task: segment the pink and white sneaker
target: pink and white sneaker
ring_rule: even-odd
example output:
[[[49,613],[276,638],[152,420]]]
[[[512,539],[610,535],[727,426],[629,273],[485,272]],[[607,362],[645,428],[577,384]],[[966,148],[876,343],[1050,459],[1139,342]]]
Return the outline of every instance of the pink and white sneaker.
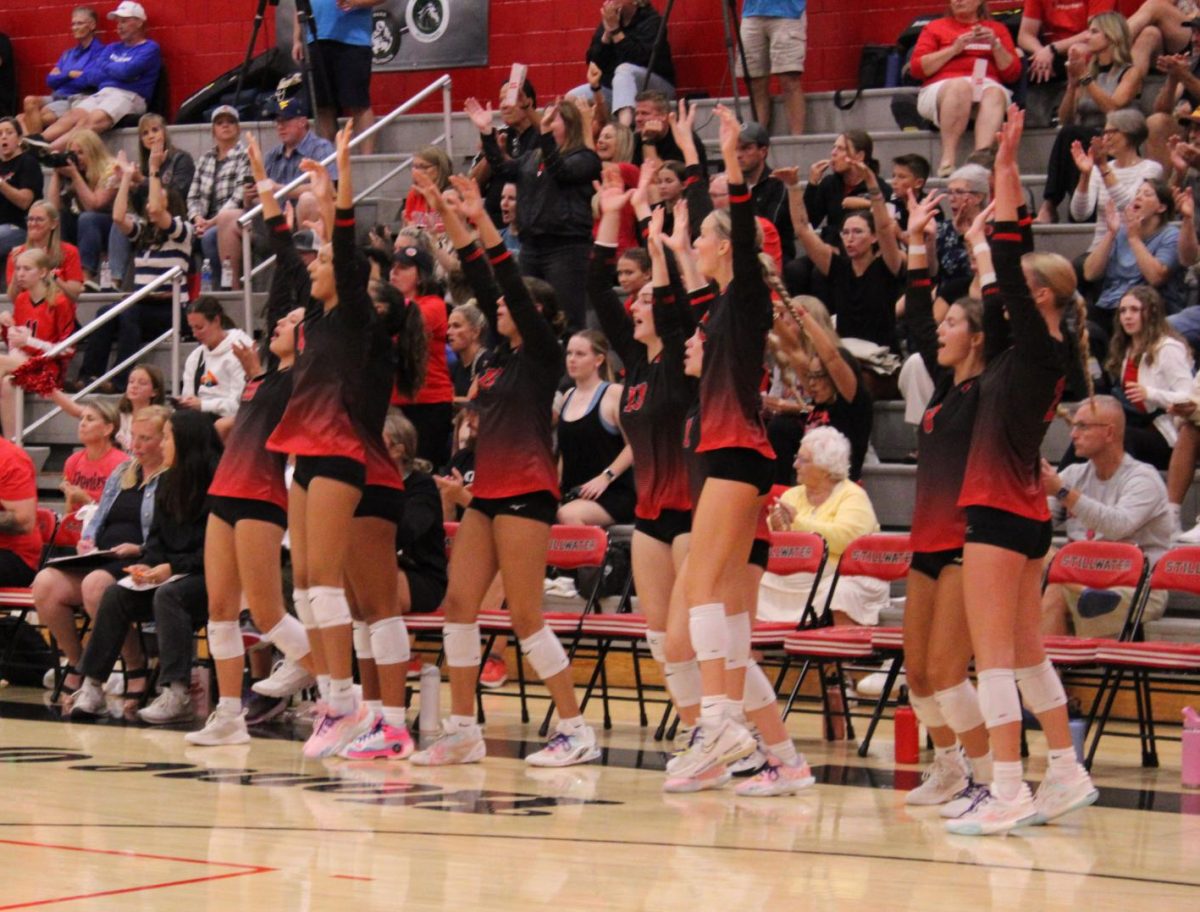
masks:
[[[585,726],[580,730],[573,733],[565,731],[560,725],[545,747],[525,758],[527,764],[538,767],[562,767],[589,762],[598,758],[602,753],[596,745],[594,730],[589,726]]]
[[[420,766],[438,766],[477,763],[486,757],[486,746],[479,725],[473,725],[465,729],[454,728],[450,720],[444,720],[442,733],[430,746],[412,754],[410,759],[413,764]]]
[[[360,735],[341,750],[339,756],[351,760],[405,760],[414,752],[415,747],[412,737],[407,728],[388,725],[380,715],[370,730]]]
[[[798,763],[793,766],[784,763],[773,756],[768,755],[767,761],[756,775],[736,785],[735,794],[744,797],[769,797],[793,794],[814,785],[815,781],[808,763]]]
[[[955,835],[974,836],[997,835],[1006,833],[1014,829],[1039,823],[1038,811],[1028,786],[1023,783],[1016,799],[1012,801],[1003,801],[989,789],[981,795],[972,808],[956,818],[947,820],[944,825],[948,832]]]
[[[327,704],[318,707],[314,723],[313,731],[303,748],[304,756],[310,759],[319,759],[336,755],[343,748],[360,735],[369,730],[373,722],[373,715],[364,704],[360,704],[353,712],[342,715],[334,715]]]
[[[669,774],[663,786],[663,791],[667,793],[693,793],[705,790],[713,790],[721,788],[731,781],[732,775],[727,766],[723,764],[714,764],[696,774]]]

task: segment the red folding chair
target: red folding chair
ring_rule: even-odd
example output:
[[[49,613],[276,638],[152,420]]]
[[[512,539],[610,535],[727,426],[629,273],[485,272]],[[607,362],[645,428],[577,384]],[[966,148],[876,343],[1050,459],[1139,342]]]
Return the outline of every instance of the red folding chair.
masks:
[[[872,644],[873,628],[832,626],[832,604],[840,581],[847,577],[866,577],[891,582],[904,578],[909,570],[912,554],[908,535],[873,533],[855,539],[843,552],[820,620],[825,626],[814,629],[802,629],[788,635],[784,643],[785,652],[793,659],[802,659],[804,663],[785,707],[784,718],[790,713],[809,669],[814,663],[824,683],[826,665],[833,663],[838,688],[841,692],[842,714],[845,719],[847,738],[855,738],[842,672],[843,663],[864,659],[876,653]],[[887,684],[875,704],[865,738],[859,749],[859,756],[865,756],[891,689]],[[821,686],[821,697],[826,723],[826,735],[832,741],[832,724],[827,689]],[[888,673],[890,685],[897,677],[902,655],[893,657]]]
[[[1140,636],[1142,616],[1151,593],[1172,591],[1200,595],[1200,546],[1182,546],[1170,550],[1157,561],[1147,584],[1142,587],[1140,599],[1132,607],[1125,628],[1132,633],[1127,639],[1099,641],[1095,660],[1106,669],[1095,704],[1106,694],[1104,706],[1096,718],[1086,764],[1090,768],[1126,672],[1131,676],[1137,710],[1143,767],[1158,767],[1152,700],[1152,685],[1154,677],[1165,682],[1178,683],[1179,679],[1200,676],[1200,644],[1134,641],[1133,636]]]

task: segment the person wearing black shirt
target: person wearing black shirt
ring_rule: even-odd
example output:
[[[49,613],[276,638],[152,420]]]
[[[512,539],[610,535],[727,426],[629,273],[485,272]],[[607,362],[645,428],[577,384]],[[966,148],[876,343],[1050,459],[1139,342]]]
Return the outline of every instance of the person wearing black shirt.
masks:
[[[686,161],[685,156],[675,139],[670,124],[671,102],[665,94],[649,88],[636,96],[634,119],[634,147],[632,163],[639,166],[647,159]],[[692,132],[702,174],[708,174],[705,147],[701,137]]]
[[[757,215],[770,221],[777,228],[784,261],[795,257],[795,235],[789,210],[787,189],[782,181],[772,175],[767,163],[770,143],[769,133],[761,124],[749,122],[742,126],[737,154],[747,183],[750,187],[755,209]]]
[[[43,176],[41,168],[32,154],[21,149],[21,130],[14,117],[0,118],[0,275],[2,275],[5,261],[11,250],[24,242],[26,238],[25,221],[26,213],[33,202],[41,198],[43,190]]]
[[[498,108],[503,125],[497,132],[497,142],[506,161],[518,159],[533,148],[540,134],[537,128],[540,123],[535,86],[527,79],[517,93],[515,103],[508,104],[509,87],[507,83],[501,86]],[[503,223],[501,202],[504,180],[494,180],[492,169],[481,149],[472,164],[469,176],[476,180],[483,192],[488,213],[496,224]]]
[[[675,72],[665,29],[656,54],[653,49],[663,20],[648,0],[605,0],[601,8],[601,22],[596,28],[587,53],[590,84],[598,72],[598,81],[609,107],[624,124],[630,124],[636,96],[643,85],[667,94],[674,94]],[[646,76],[652,53],[654,57],[654,66],[647,83]],[[575,94],[586,92],[589,98],[592,90],[589,85],[580,87]]]

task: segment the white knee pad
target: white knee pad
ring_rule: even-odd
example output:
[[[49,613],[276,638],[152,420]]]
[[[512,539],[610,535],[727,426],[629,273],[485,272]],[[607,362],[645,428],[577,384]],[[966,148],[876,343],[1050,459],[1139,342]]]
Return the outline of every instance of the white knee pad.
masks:
[[[947,723],[940,710],[936,696],[919,696],[909,691],[909,702],[918,720],[928,728],[938,728],[945,727]]]
[[[746,612],[726,616],[726,632],[727,636],[725,665],[727,669],[745,668],[749,665],[751,648],[751,622],[750,615]]]
[[[980,699],[969,679],[964,679],[956,685],[936,692],[935,698],[947,725],[957,733],[965,733],[985,724],[985,719],[980,707]]]
[[[544,626],[529,637],[520,640],[521,647],[528,657],[531,665],[538,676],[543,681],[569,668],[569,660],[559,639],[548,626]]]
[[[374,660],[369,624],[359,621],[354,621],[352,633],[353,644],[355,655],[361,660]]]
[[[775,703],[777,698],[776,693],[765,673],[757,662],[750,660],[746,667],[746,672],[743,699],[743,710],[748,713],[763,709]]]
[[[1015,679],[1025,706],[1036,715],[1066,704],[1067,698],[1060,679],[1049,660],[1045,659],[1038,665],[1014,669]]]
[[[468,667],[478,669],[482,660],[479,624],[445,623],[443,630],[443,646],[448,667]]]
[[[409,662],[410,650],[406,625],[401,615],[378,620],[370,625],[370,638],[377,665],[392,665]]]
[[[209,621],[207,625],[207,635],[209,652],[214,660],[236,659],[244,655],[244,646],[238,621]]]
[[[304,625],[294,617],[285,613],[280,621],[267,634],[268,640],[280,650],[289,661],[296,662],[308,655],[310,651],[310,645]]]
[[[293,591],[293,603],[297,616],[304,627],[308,629],[315,629],[317,626],[312,610],[309,593],[308,589],[295,588]]]
[[[665,654],[666,631],[647,630],[646,639],[652,658],[661,665],[666,665]]]
[[[728,635],[723,604],[718,603],[710,603],[692,607],[689,611],[689,632],[693,647],[698,661],[722,660],[726,657]]]
[[[978,672],[978,691],[980,708],[986,724],[989,729],[1020,721],[1022,717],[1019,697],[1013,669],[994,668]]]
[[[665,683],[674,703],[677,708],[699,705],[702,697],[702,684],[698,663],[694,658],[685,662],[666,663],[664,667]]]
[[[324,586],[310,587],[309,596],[312,614],[318,628],[325,629],[351,625],[353,622],[344,589],[340,587]]]

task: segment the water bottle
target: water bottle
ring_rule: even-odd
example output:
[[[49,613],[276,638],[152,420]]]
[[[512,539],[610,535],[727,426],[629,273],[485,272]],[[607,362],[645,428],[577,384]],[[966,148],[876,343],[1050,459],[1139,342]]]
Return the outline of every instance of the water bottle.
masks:
[[[104,256],[101,261],[99,283],[102,291],[107,291],[115,287],[112,279],[112,274],[109,259]]]
[[[894,716],[894,751],[896,763],[915,764],[920,760],[920,749],[918,725],[916,715],[911,706],[903,705],[896,708]]]
[[[1081,765],[1085,763],[1085,743],[1087,724],[1087,720],[1082,717],[1071,717],[1068,721],[1069,730],[1077,760]]]
[[[901,82],[902,56],[898,51],[893,51],[888,55],[886,63],[884,87],[890,88],[894,88],[899,86]]]
[[[224,257],[221,262],[221,278],[220,287],[225,290],[231,289],[233,281],[233,271],[232,262],[230,257]]]
[[[1200,715],[1190,706],[1183,709],[1183,720],[1181,770],[1182,786],[1189,788],[1200,788]]]
[[[213,278],[211,261],[207,258],[202,261],[201,274],[201,291],[207,293],[213,291]]]
[[[441,677],[440,670],[435,664],[426,664],[422,666],[419,678],[420,686],[419,727],[422,743],[428,737],[436,735],[440,729],[440,691]]]

